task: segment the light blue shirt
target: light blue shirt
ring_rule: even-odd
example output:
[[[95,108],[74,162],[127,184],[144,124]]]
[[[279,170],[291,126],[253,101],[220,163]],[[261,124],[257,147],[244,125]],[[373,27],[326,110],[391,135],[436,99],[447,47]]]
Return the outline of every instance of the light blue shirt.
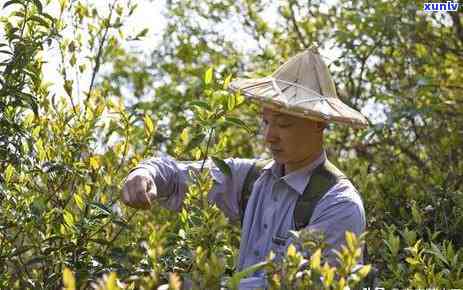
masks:
[[[315,161],[305,167],[282,176],[282,165],[273,161],[265,166],[262,173],[254,185],[252,193],[247,205],[242,226],[238,270],[265,260],[271,250],[275,252],[284,252],[291,241],[289,231],[295,229],[293,214],[297,199],[304,191],[315,168],[326,160],[326,155],[324,151]],[[358,235],[362,234],[365,230],[365,214],[362,199],[352,183],[346,179],[342,179],[336,184],[320,199],[313,212],[308,228],[323,232],[327,243],[332,246],[323,254],[327,261],[335,263],[334,249],[340,250],[345,241],[345,231],[350,231]],[[135,170],[148,170],[153,178],[157,187],[159,203],[163,206],[176,211],[180,210],[186,192],[188,180],[188,170],[198,170],[203,162],[197,161],[180,162],[167,157],[144,160]],[[216,203],[229,219],[233,221],[239,221],[239,203],[245,178],[255,159],[242,159],[233,158],[225,160],[231,170],[231,176],[223,174],[212,162],[208,162],[207,166],[211,171],[215,183],[208,196],[209,200]],[[274,243],[275,239],[283,241],[284,246]]]

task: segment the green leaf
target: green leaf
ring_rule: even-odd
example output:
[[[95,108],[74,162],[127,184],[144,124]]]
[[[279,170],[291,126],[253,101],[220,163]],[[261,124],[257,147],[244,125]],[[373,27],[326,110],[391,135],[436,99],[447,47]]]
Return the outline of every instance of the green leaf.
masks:
[[[186,147],[185,151],[187,151],[187,152],[196,147],[204,140],[205,136],[205,134],[204,133],[200,133],[196,135],[191,139]]]
[[[431,244],[432,250],[426,250],[423,252],[428,253],[433,255],[436,257],[444,263],[445,265],[449,265],[450,264],[446,257],[444,256],[442,252],[438,247],[437,245],[431,242]]]
[[[10,183],[8,182],[10,181],[13,174],[15,170],[13,166],[10,164],[9,164],[6,169],[5,172],[5,179],[6,183]]]
[[[234,94],[230,94],[229,96],[228,94],[227,103],[227,108],[230,112],[231,111],[235,108],[236,104],[236,98]]]
[[[230,75],[232,74],[228,75],[224,81],[223,85],[223,89],[227,90],[229,86],[231,81],[232,75]]]
[[[346,231],[345,233],[345,237],[346,243],[348,247],[351,251],[354,251],[357,247],[357,240],[355,234],[349,231]]]
[[[38,154],[38,158],[41,162],[42,161],[46,160],[47,156],[46,152],[43,145],[43,138],[42,140],[41,138],[36,141],[36,150]]]
[[[77,61],[76,54],[74,53],[72,53],[70,60],[70,64],[71,66],[75,66],[75,65]]]
[[[36,256],[38,257],[34,257],[30,259],[30,260],[26,262],[24,266],[30,266],[36,264],[41,263],[47,260],[47,257],[43,256]]]
[[[73,214],[71,212],[64,210],[63,215],[64,220],[67,226],[72,227],[75,225],[75,220]]]
[[[35,248],[31,246],[24,246],[26,247],[12,249],[14,250],[8,255],[11,257],[19,256],[20,255],[30,250],[31,249]]]
[[[120,289],[117,285],[117,278],[116,273],[112,272],[111,272],[106,282],[106,288],[104,289],[111,290],[116,290]]]
[[[239,272],[237,272],[228,280],[227,285],[230,289],[237,289],[239,284],[241,280],[247,277],[253,273],[264,268],[265,267],[270,263],[266,261],[265,262],[261,262],[253,265]]]
[[[148,28],[145,28],[137,34],[134,39],[138,40],[139,39],[146,36],[149,30]]]
[[[64,83],[64,88],[65,92],[69,95],[68,96],[72,97],[73,85],[73,81],[71,80],[65,80]]]
[[[59,0],[60,6],[60,10],[63,11],[64,11],[64,10],[68,5],[69,0]]]
[[[15,4],[19,4],[24,6],[24,5],[21,1],[17,0],[9,0],[11,1],[7,1],[3,6],[3,8],[5,8],[11,5]]]
[[[212,81],[213,73],[213,69],[211,66],[205,73],[204,79],[204,83],[207,85],[209,85]]]
[[[98,244],[105,245],[110,245],[109,241],[104,239],[100,239],[96,238],[97,239],[91,239],[87,240]]]
[[[180,141],[184,144],[186,144],[189,138],[189,133],[187,128],[184,128],[181,133],[179,137]]]
[[[123,228],[129,228],[129,226],[126,222],[119,220],[113,220],[112,222],[117,225]]]
[[[76,285],[75,278],[73,273],[69,268],[65,267],[63,271],[63,279],[64,289],[69,290],[74,290],[76,289]]]
[[[310,261],[310,265],[311,269],[317,270],[320,269],[321,261],[321,249],[317,249],[313,255],[311,256]]]
[[[25,18],[25,14],[21,11],[15,11],[11,14],[18,17]]]
[[[34,96],[28,93],[20,92],[21,95],[23,99],[29,106],[33,111],[35,115],[38,115],[38,111],[37,98]]]
[[[33,15],[29,17],[29,19],[36,22],[46,28],[49,28],[49,23],[42,18],[36,15]]]
[[[418,208],[415,203],[413,203],[411,209],[412,217],[413,221],[420,225],[422,224],[423,220],[420,210]]]
[[[42,2],[41,4],[40,0],[33,0],[34,5],[36,6],[40,14],[42,13],[43,9]]]
[[[118,16],[122,16],[123,12],[123,6],[119,4],[116,6],[116,12]]]
[[[110,209],[106,206],[100,203],[96,202],[91,202],[89,205],[94,208],[101,212],[102,213],[106,216],[108,216],[112,214],[112,213],[111,209]]]
[[[223,173],[228,176],[231,176],[232,174],[231,170],[227,163],[223,160],[219,158],[212,156],[211,158],[215,164],[221,171]]]
[[[56,19],[54,17],[47,13],[42,13],[41,15],[43,16],[52,22],[56,21]]]
[[[143,121],[144,119],[145,129],[145,136],[151,136],[154,130],[154,125],[152,120],[149,115],[145,115]]]
[[[95,156],[91,156],[89,160],[90,166],[94,171],[95,169],[95,171],[99,169],[101,165],[100,162],[100,157],[96,155]]]
[[[225,117],[225,121],[238,126],[242,128],[243,128],[249,132],[251,132],[251,129],[241,120],[237,118],[228,116],[229,117]]]
[[[237,92],[236,94],[235,92],[236,104],[237,106],[241,104],[245,101],[245,98],[241,93]]]
[[[209,110],[210,108],[210,106],[208,102],[200,100],[198,100],[190,102],[190,107],[195,106]]]
[[[363,278],[367,276],[371,269],[371,265],[366,265],[364,266],[357,272],[361,279],[362,278]]]
[[[420,263],[419,261],[413,258],[409,257],[408,257],[404,260],[406,260],[406,262],[412,265],[416,265]]]
[[[84,206],[84,202],[82,198],[79,194],[76,193],[74,196],[74,199],[76,203],[79,208],[79,209],[83,210]]]
[[[138,4],[133,4],[130,8],[128,15],[129,16],[131,16],[135,10],[138,6]]]

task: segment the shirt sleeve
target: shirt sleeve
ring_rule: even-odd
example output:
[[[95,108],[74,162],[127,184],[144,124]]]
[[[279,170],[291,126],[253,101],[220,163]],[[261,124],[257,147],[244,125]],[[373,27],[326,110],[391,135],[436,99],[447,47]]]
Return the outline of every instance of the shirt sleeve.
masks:
[[[362,234],[365,230],[366,225],[365,218],[365,214],[362,200],[354,186],[347,180],[343,180],[334,186],[324,195],[315,208],[310,222],[307,229],[321,232],[324,236],[328,246],[324,254],[326,261],[333,265],[337,264],[336,257],[334,250],[341,251],[342,245],[346,244],[345,237],[345,232],[349,231],[358,236]],[[363,263],[363,250],[360,262]]]
[[[203,161],[177,161],[170,157],[158,157],[148,159],[143,161],[133,170],[144,169],[148,170],[156,185],[158,193],[157,201],[164,207],[178,212],[182,206],[190,179],[189,170],[199,171],[202,165]],[[212,188],[208,195],[208,199],[213,202],[224,212],[227,217],[233,221],[239,220],[239,203],[241,196],[242,189],[246,175],[254,163],[256,159],[248,159],[230,158],[224,160],[231,170],[231,175],[227,175],[221,172],[213,162],[209,159],[204,166],[210,170],[214,183]]]

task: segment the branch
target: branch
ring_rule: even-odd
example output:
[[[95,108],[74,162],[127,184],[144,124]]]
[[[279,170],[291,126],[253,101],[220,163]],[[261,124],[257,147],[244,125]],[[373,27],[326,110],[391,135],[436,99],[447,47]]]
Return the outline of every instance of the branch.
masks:
[[[58,45],[61,59],[62,73],[63,79],[66,85],[66,81],[68,81],[68,77],[67,76],[65,60],[64,49],[66,49]],[[77,118],[77,110],[74,101],[72,97],[72,89],[70,93],[70,94],[66,92],[66,94],[69,98],[74,114]],[[59,21],[62,21],[63,17],[63,12],[61,9],[59,17]],[[56,105],[53,100],[52,104],[55,109],[56,112]],[[71,10],[73,3],[72,1],[68,9]],[[66,125],[69,125],[69,122],[66,122]]]
[[[300,41],[305,49],[309,48],[309,46],[305,41],[305,39],[300,30],[295,17],[295,13],[293,7],[293,3],[292,1],[289,5],[289,6],[291,13],[291,21],[294,27]]]
[[[427,174],[431,172],[427,165],[425,161],[418,157],[413,150],[401,144],[399,144],[393,140],[389,139],[385,139],[385,140],[367,144],[360,144],[353,147],[355,150],[368,157],[369,156],[373,156],[367,152],[367,148],[370,147],[375,147],[384,146],[384,144],[390,145],[391,146],[396,147],[409,158],[417,164],[417,166]]]
[[[107,252],[112,244],[119,236],[125,228],[126,227],[120,227],[119,231],[118,231],[112,239],[108,242],[104,251],[104,255],[108,254],[107,253]],[[138,211],[139,210],[135,210],[129,217],[127,220],[127,224],[129,223]],[[112,221],[111,219],[110,221]]]
[[[243,13],[244,23],[244,25],[250,27],[250,33],[253,35],[254,39],[259,40],[261,36],[262,37],[265,38],[265,31],[261,34],[262,31],[258,29],[254,18],[260,17],[256,14],[253,18],[252,8],[251,8],[249,3],[247,1],[245,6],[241,8],[247,12]],[[257,45],[263,52],[265,49],[260,41],[257,41]],[[253,22],[250,21],[252,20]]]
[[[366,63],[370,56],[371,56],[378,46],[378,43],[375,43],[375,44],[371,49],[361,60],[361,68],[360,73],[357,80],[357,86],[355,94],[355,98],[358,99],[360,96],[361,88],[363,81],[363,75],[366,67]]]
[[[452,19],[454,28],[455,28],[456,34],[460,41],[463,42],[463,27],[461,21],[460,22],[461,16],[460,18],[461,13],[459,12],[455,13],[449,13],[449,14]]]
[[[88,91],[86,100],[85,101],[85,106],[87,107],[91,94],[91,93],[93,89],[96,76],[100,68],[100,64],[103,51],[103,48],[106,41],[106,39],[108,35],[109,29],[111,26],[111,20],[113,11],[117,0],[115,0],[112,4],[110,8],[110,11],[107,20],[108,20],[103,35],[99,44],[97,55],[95,60],[95,64],[93,69],[91,81]]]
[[[215,128],[210,128],[210,130],[206,147],[205,152],[204,158],[201,167],[200,172],[202,172],[204,168],[205,163],[208,157],[208,153],[212,137],[214,129]]]

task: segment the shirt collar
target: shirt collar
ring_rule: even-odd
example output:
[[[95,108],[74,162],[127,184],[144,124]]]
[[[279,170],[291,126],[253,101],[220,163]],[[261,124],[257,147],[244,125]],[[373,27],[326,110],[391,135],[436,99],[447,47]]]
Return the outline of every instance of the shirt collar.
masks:
[[[263,170],[271,170],[271,172],[275,178],[280,178],[282,179],[297,192],[302,195],[310,179],[310,177],[314,169],[321,164],[327,159],[325,150],[324,149],[318,158],[308,165],[290,173],[282,177],[283,168],[282,164],[277,163],[273,160],[264,167]]]

